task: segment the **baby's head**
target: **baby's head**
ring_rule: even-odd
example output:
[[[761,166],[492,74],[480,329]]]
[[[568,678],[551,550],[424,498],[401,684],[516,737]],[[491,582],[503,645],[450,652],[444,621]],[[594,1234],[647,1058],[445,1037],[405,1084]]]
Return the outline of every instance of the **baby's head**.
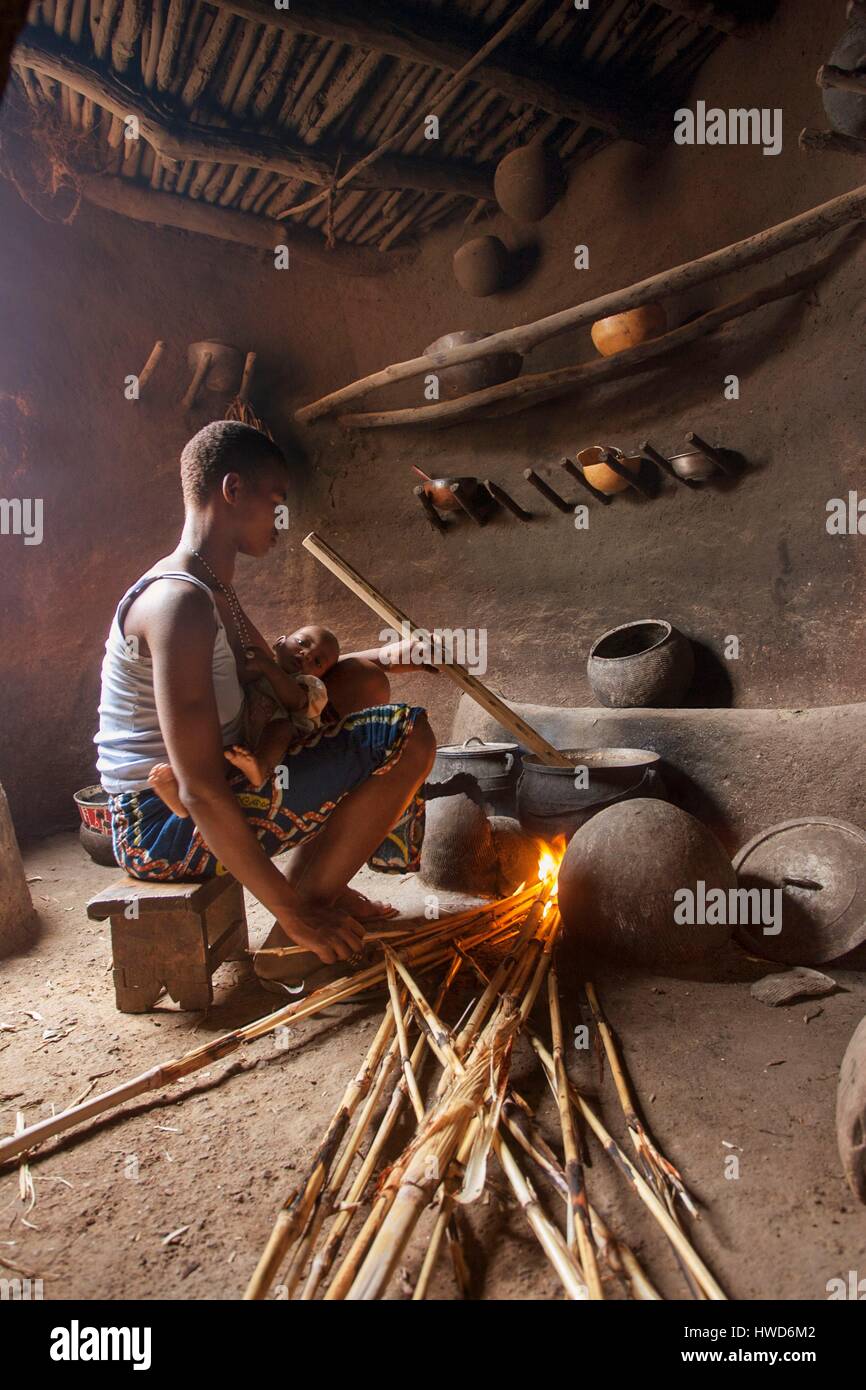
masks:
[[[274,648],[277,661],[283,670],[322,677],[336,664],[340,654],[340,647],[337,639],[331,631],[321,626],[312,625],[302,627],[290,635],[279,638]]]

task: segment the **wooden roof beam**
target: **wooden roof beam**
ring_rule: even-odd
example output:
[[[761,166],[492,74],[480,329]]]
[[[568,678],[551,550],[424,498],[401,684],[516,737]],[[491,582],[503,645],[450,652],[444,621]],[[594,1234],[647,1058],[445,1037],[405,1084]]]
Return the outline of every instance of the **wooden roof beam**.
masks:
[[[135,116],[141,137],[158,152],[164,161],[200,160],[263,169],[320,186],[330,186],[334,176],[334,162],[304,146],[294,146],[285,138],[239,129],[197,125],[168,113],[149,98],[104,71],[81,61],[65,46],[43,37],[37,42],[27,34],[16,45],[11,59],[16,68],[29,68],[70,88],[123,120]],[[492,171],[453,161],[386,155],[358,173],[357,187],[394,189],[411,188],[493,200]]]
[[[209,0],[214,6],[253,22],[267,24],[425,64],[446,71],[457,71],[467,63],[484,40],[445,22],[440,15],[426,16],[418,11],[402,11],[384,0],[329,0],[324,6],[320,0],[291,0],[289,9],[277,9],[265,0]],[[524,56],[511,47],[507,59],[490,57],[479,69],[477,80],[514,100],[526,102],[555,115],[586,124],[640,144],[653,145],[670,139],[673,121],[666,114],[624,97],[621,83],[617,88],[544,61],[542,55]]]
[[[230,209],[223,209],[182,196],[149,189],[126,178],[82,173],[76,180],[86,201],[122,216],[158,226],[174,228],[248,246],[272,255],[277,245],[285,245],[300,262],[311,262],[346,275],[374,275],[384,273],[407,261],[406,253],[387,253],[338,243],[330,249],[319,233]]]

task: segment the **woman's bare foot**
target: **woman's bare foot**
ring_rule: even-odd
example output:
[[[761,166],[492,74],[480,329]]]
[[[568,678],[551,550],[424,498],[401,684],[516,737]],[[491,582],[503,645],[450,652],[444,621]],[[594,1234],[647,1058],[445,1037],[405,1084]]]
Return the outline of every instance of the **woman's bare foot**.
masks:
[[[240,745],[236,745],[224,750],[224,755],[231,764],[240,770],[253,787],[258,788],[262,786],[270,774],[257,757],[250,749]]]
[[[152,790],[158,795],[174,814],[180,818],[188,818],[189,814],[181,799],[177,780],[170,765],[161,763],[154,766],[148,776],[148,783]]]
[[[386,902],[371,900],[358,891],[348,887],[335,899],[335,906],[347,913],[358,922],[365,922],[377,920],[388,920],[398,915],[398,909],[392,905]]]

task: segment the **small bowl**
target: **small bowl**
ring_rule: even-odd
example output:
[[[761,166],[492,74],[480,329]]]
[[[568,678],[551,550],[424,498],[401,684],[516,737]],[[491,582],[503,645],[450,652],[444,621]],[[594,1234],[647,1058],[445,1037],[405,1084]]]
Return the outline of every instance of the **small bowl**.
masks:
[[[686,480],[695,481],[705,481],[715,473],[715,465],[703,454],[695,450],[678,453],[670,457],[669,462],[678,476]]]
[[[578,452],[577,458],[590,485],[607,496],[625,491],[630,484],[604,462],[606,453],[613,454],[617,462],[626,467],[632,474],[637,475],[641,465],[641,456],[625,457],[618,448],[608,446],[592,446]]]

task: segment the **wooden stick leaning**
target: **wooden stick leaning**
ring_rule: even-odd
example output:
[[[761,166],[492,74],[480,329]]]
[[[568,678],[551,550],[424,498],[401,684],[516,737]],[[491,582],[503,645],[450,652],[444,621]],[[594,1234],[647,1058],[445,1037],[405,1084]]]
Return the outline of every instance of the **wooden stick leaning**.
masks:
[[[724,1301],[727,1297],[685,1234],[673,1219],[664,1204],[631,1162],[607,1130],[598,1116],[572,1083],[569,1088],[572,1101],[591,1127],[608,1155],[633,1187],[702,1287],[709,1299]],[[555,1091],[553,1059],[543,1042],[535,1033],[530,1031],[530,1040],[541,1060],[551,1089]]]
[[[455,662],[440,667],[456,684],[547,765],[562,766],[567,764],[567,759],[462,665]],[[314,531],[304,538],[303,546],[370,608],[398,631],[429,636],[425,629],[418,629],[406,615],[380,593],[321,538]]]
[[[508,350],[526,353],[541,343],[601,318],[637,307],[757,263],[794,246],[866,217],[866,184],[808,210],[788,220],[715,251],[653,275],[620,290],[616,290],[532,322],[492,334],[478,342],[399,362],[358,380],[302,408],[295,412],[295,418],[304,424],[339,410],[347,403],[394,382]]]
[[[797,293],[811,285],[819,276],[824,265],[823,261],[727,303],[718,306],[680,326],[610,358],[578,363],[536,374],[528,373],[457,398],[421,406],[339,416],[339,423],[347,428],[373,428],[418,425],[438,427],[479,415],[497,415],[522,409],[580,387],[584,388],[651,369],[667,355],[770,303]]]
[[[329,1171],[355,1110],[372,1083],[374,1072],[394,1034],[396,1013],[386,1012],[359,1070],[349,1083],[311,1164],[308,1177],[301,1190],[288,1198],[280,1211],[268,1242],[244,1294],[245,1301],[264,1298],[293,1241],[297,1239],[327,1179]]]
[[[578,1256],[586,1278],[591,1300],[599,1300],[604,1298],[598,1267],[589,1214],[581,1148],[568,1088],[569,1084],[565,1061],[562,1023],[557,972],[552,964],[547,979],[557,1105],[562,1136],[568,1194],[567,1205],[567,1242],[571,1250]]]
[[[351,998],[385,979],[385,964],[382,960],[353,975],[324,986],[305,999],[296,1001],[167,1062],[151,1067],[127,1081],[48,1118],[26,1127],[23,1131],[0,1140],[0,1165],[77,1125],[113,1110],[125,1102],[148,1092],[160,1090],[221,1059],[248,1043],[267,1035],[285,1024],[313,1016],[333,1003]],[[439,934],[405,949],[404,958],[431,966],[448,960],[453,950],[449,920],[445,918],[438,924]],[[516,910],[508,898],[477,911],[477,925],[460,927],[461,939],[466,946],[496,933],[499,918]]]
[[[601,1007],[594,985],[588,980],[583,987],[597,1028],[601,1038],[632,1143],[648,1181],[656,1185],[660,1196],[667,1190],[681,1201],[692,1216],[697,1218],[699,1214],[684,1184],[681,1174],[660,1151],[638,1116],[632,1090],[609,1025]]]
[[[377,1166],[408,1096],[408,1088],[405,1076],[402,1072],[366,1155],[346,1195],[345,1208],[338,1213],[322,1245],[313,1258],[308,1278],[301,1295],[302,1302],[312,1299],[331,1267],[353,1216],[352,1206],[360,1200]],[[456,953],[436,997],[434,1007],[438,1012],[463,962],[461,956]],[[424,1059],[428,1040],[422,1032],[416,1043],[411,1056],[412,1067],[417,1076],[419,1066]]]

